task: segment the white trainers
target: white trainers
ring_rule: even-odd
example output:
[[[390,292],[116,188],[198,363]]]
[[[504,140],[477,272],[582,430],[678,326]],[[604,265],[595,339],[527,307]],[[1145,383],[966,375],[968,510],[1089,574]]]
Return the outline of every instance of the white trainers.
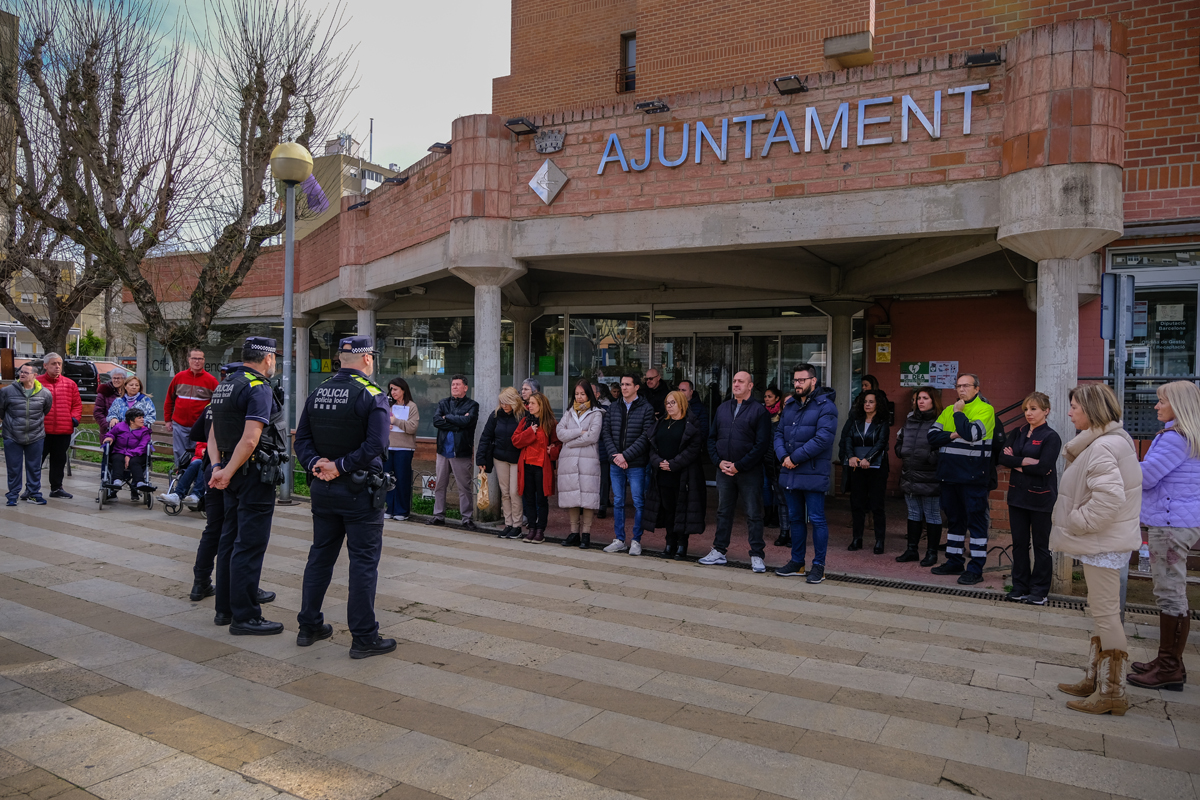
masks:
[[[752,556],[751,561],[752,572],[757,573],[765,573],[766,569],[764,559],[760,557]]]
[[[385,512],[382,517],[386,520],[389,520],[393,519],[393,515],[390,514]]]
[[[177,506],[181,503],[178,494],[173,492],[171,493],[164,493],[159,495],[159,499],[164,503],[171,506]]]
[[[640,556],[642,552],[641,543],[635,540],[629,544],[629,555],[634,556]]]
[[[614,539],[612,543],[611,543],[602,550],[607,553],[615,553],[624,552],[627,548],[625,541],[618,539]]]
[[[723,565],[727,563],[726,555],[714,548],[711,549],[709,554],[699,559],[698,563],[702,565]]]
[[[194,494],[190,494],[183,498],[184,503],[189,506],[195,506],[199,505],[201,501],[199,497]]]
[[[123,485],[123,481],[120,479],[114,479],[111,484],[115,489],[120,489]]]

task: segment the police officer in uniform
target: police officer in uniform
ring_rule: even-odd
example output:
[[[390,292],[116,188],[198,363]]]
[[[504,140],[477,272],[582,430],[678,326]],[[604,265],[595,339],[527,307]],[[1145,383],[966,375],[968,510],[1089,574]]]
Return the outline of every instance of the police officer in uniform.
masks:
[[[356,659],[393,652],[397,641],[379,636],[374,605],[382,543],[383,515],[389,476],[383,472],[382,458],[388,447],[391,414],[385,393],[369,380],[376,355],[371,336],[344,337],[339,344],[340,370],[308,396],[297,427],[295,443],[298,461],[312,477],[311,506],[315,528],[304,576],[297,645],[306,646],[332,635],[332,626],[325,623],[321,608],[344,539],[350,558],[347,621],[353,640],[349,656]]]
[[[228,375],[214,391],[210,406],[212,416],[208,451],[213,464],[208,486],[223,491],[224,520],[216,560],[215,625],[228,625],[233,635],[269,635],[283,632],[283,624],[262,619],[258,587],[275,505],[275,487],[283,480],[285,444],[279,427],[283,407],[268,383],[276,367],[276,341],[268,337],[246,337],[242,352],[243,364],[231,366]]]

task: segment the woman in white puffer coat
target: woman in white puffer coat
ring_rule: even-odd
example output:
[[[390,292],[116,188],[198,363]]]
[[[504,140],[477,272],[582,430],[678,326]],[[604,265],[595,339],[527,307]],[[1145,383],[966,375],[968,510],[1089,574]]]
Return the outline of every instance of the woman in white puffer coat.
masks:
[[[589,380],[580,380],[575,386],[573,406],[565,410],[556,430],[562,447],[558,460],[557,497],[559,506],[570,511],[570,536],[561,544],[586,549],[590,546],[590,531],[594,513],[600,507],[601,489],[601,466],[598,449],[603,423],[604,415],[594,395]]]

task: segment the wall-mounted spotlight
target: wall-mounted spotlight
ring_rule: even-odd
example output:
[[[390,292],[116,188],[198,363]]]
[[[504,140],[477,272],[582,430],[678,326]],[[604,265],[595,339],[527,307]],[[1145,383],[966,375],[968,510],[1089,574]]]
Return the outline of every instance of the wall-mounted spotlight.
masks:
[[[778,92],[782,95],[788,95],[798,93],[807,92],[808,88],[804,81],[799,76],[794,75],[790,76],[780,77],[774,80],[774,84]]]
[[[526,118],[523,117],[506,120],[505,127],[517,136],[533,133],[539,130],[539,126]]]
[[[996,66],[1002,63],[999,52],[985,52],[981,51],[980,53],[966,55],[965,64],[968,67]]]
[[[370,204],[371,200],[363,200],[348,207],[346,211],[351,211],[360,209]]]
[[[428,152],[442,154],[450,154],[452,149],[451,144],[447,143],[436,142],[428,148]]]
[[[646,101],[635,104],[635,110],[641,111],[647,114],[654,114],[669,111],[669,106],[664,102],[660,100],[654,100],[652,101]]]
[[[385,178],[383,181],[384,184],[389,184],[402,185],[409,180],[409,176],[392,176],[394,177]]]

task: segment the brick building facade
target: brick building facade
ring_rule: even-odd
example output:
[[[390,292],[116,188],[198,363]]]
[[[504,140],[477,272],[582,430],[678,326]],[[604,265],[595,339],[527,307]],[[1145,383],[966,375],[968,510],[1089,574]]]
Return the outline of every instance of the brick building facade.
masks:
[[[1196,314],[1200,277],[1200,132],[1194,110],[1200,97],[1200,6],[1193,2],[989,2],[961,0],[812,0],[742,4],[664,0],[513,1],[512,72],[493,81],[493,114],[455,119],[450,154],[433,154],[403,171],[409,181],[373,190],[366,205],[342,211],[296,247],[298,389],[329,371],[335,338],[358,329],[381,337],[384,373],[406,375],[420,403],[431,406],[455,371],[473,374],[473,393],[487,408],[501,386],[536,374],[556,405],[580,375],[610,380],[623,369],[660,368],[669,380],[692,379],[708,402],[725,395],[733,369],[751,370],[758,387],[789,380],[790,364],[811,359],[838,391],[843,420],[862,373],[875,374],[903,413],[909,392],[901,369],[912,363],[953,362],[982,375],[985,395],[1003,409],[1037,387],[1054,398],[1053,426],[1064,431],[1067,388],[1111,371],[1095,300],[1103,270],[1136,271],[1139,285],[1129,373],[1196,375]],[[221,319],[234,331],[279,319],[282,253],[269,252]],[[185,284],[185,267],[153,270],[168,299]],[[807,91],[781,95],[773,79],[797,75]],[[1133,407],[1152,394],[1153,381],[1131,382]],[[540,130],[516,136],[504,124],[518,117]],[[636,105],[653,101],[665,110],[648,114]]]

